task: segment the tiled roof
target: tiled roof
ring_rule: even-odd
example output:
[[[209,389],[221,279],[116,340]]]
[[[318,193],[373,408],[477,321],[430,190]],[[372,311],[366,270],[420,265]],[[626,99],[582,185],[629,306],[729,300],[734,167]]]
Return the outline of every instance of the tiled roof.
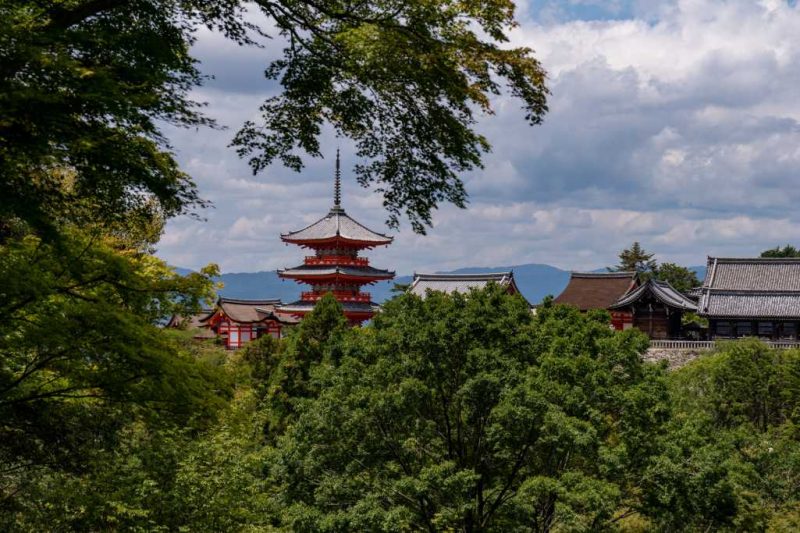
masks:
[[[249,323],[258,322],[274,317],[275,308],[281,304],[280,299],[258,300],[249,300],[225,298],[221,297],[217,301],[217,306],[227,317],[236,322],[243,323]]]
[[[693,312],[697,310],[697,304],[678,291],[667,282],[654,280],[651,279],[646,282],[635,289],[630,291],[609,307],[609,309],[618,309],[626,307],[636,302],[648,293],[657,300],[667,306]]]
[[[721,290],[795,291],[800,291],[800,259],[791,259],[757,258],[753,259],[731,258],[709,258],[707,272],[703,287],[710,287]]]
[[[509,287],[511,293],[519,293],[511,270],[507,272],[464,274],[427,274],[415,273],[409,292],[423,298],[428,290],[449,293],[467,293],[472,289],[481,289],[486,287],[490,282]]]
[[[333,240],[337,238],[369,244],[371,246],[390,244],[394,238],[389,236],[370,230],[347,215],[343,209],[335,206],[325,217],[300,230],[280,235],[283,241],[292,243],[315,242],[323,242]]]
[[[713,292],[701,301],[703,315],[714,317],[741,318],[757,317],[766,318],[800,318],[800,294],[795,292],[785,293],[769,292],[771,293],[722,291],[720,292]]]
[[[336,275],[382,279],[392,279],[396,273],[388,270],[379,269],[369,266],[340,266],[318,265],[302,265],[288,269],[283,269],[278,271],[279,276],[284,277],[296,277],[300,278],[307,277],[327,277]]]
[[[778,258],[717,258],[709,257],[707,274],[701,291],[698,307],[700,315],[712,317],[748,318],[800,318],[800,259]]]
[[[590,273],[572,272],[567,287],[554,299],[554,303],[574,306],[583,311],[594,309],[607,309],[636,285],[636,272],[618,272]]]

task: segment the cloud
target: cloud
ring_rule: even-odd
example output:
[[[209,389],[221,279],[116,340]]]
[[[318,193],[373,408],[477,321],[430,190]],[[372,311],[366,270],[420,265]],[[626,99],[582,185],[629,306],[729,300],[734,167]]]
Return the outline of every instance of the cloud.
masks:
[[[518,103],[502,95],[495,100],[496,115],[480,119],[479,128],[494,144],[484,169],[463,176],[471,196],[468,210],[442,206],[427,237],[412,234],[405,224],[390,248],[373,251],[374,264],[405,272],[472,266],[499,266],[529,262],[548,263],[567,268],[586,269],[614,264],[618,250],[638,239],[663,260],[702,265],[707,254],[751,255],[772,246],[796,241],[800,228],[800,104],[795,95],[800,82],[800,49],[796,46],[800,12],[793,4],[775,0],[682,0],[670,2],[574,0],[570,2],[536,1],[518,5],[522,23],[512,34],[512,44],[530,46],[549,72],[550,111],[541,127],[525,125]],[[238,124],[257,115],[258,104],[277,88],[256,79],[280,44],[268,44],[267,49],[242,51],[226,45],[212,34],[201,34],[196,49],[209,73],[218,75],[215,83],[197,91],[198,98],[209,102],[209,113],[231,129],[223,131],[169,131],[182,164],[196,179],[202,195],[215,203],[205,223],[184,219],[171,222],[159,252],[172,263],[193,267],[215,260],[227,271],[251,271],[299,263],[304,253],[279,241],[280,232],[300,228],[325,214],[331,203],[332,158],[338,143],[342,146],[345,170],[355,165],[350,145],[324,133],[325,160],[311,160],[300,175],[275,165],[257,177],[227,146]],[[345,206],[351,214],[377,231],[386,231],[380,197],[358,187],[350,173],[345,171]]]

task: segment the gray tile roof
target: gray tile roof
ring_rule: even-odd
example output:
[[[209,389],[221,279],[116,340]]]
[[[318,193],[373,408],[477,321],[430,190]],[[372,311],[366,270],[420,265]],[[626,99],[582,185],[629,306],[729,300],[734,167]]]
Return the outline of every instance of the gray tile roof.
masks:
[[[800,259],[789,259],[757,258],[753,259],[731,258],[709,258],[706,276],[703,286],[721,290],[793,291],[800,291]]]
[[[609,309],[617,309],[629,306],[631,305],[647,294],[651,295],[657,300],[667,306],[693,312],[697,311],[697,304],[678,291],[667,282],[654,280],[651,280],[630,291],[609,307]]]
[[[768,293],[724,291],[710,293],[700,301],[703,316],[730,318],[800,318],[800,293],[795,292],[783,293],[772,292]]]
[[[338,238],[370,244],[372,246],[391,244],[393,237],[370,230],[347,215],[341,207],[334,207],[326,216],[303,229],[281,235],[282,240],[293,243],[309,241],[328,241]]]
[[[301,265],[288,269],[282,269],[278,271],[279,276],[292,278],[297,277],[324,277],[338,275],[356,277],[366,277],[382,279],[392,279],[395,274],[394,272],[369,266],[339,266],[317,265]]]
[[[520,294],[511,271],[506,272],[465,274],[429,274],[415,273],[409,292],[423,298],[428,290],[449,293],[467,293],[472,289],[483,289],[491,282],[508,287],[510,292]]]
[[[800,318],[800,259],[748,258],[717,258],[709,257],[708,268],[698,304],[699,313],[704,316],[713,317],[744,318]]]

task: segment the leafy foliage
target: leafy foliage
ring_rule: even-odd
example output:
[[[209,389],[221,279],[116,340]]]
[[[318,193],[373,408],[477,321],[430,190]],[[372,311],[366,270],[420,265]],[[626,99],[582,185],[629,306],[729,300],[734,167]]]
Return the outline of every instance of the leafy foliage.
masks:
[[[0,433],[0,472],[11,476],[0,480],[3,505],[14,507],[26,493],[21,488],[37,478],[58,480],[63,473],[80,474],[99,450],[115,448],[120,430],[135,420],[158,419],[190,428],[204,424],[225,402],[226,382],[212,367],[193,358],[183,346],[183,341],[157,327],[158,320],[172,312],[189,312],[212,294],[214,268],[186,277],[177,276],[166,264],[147,253],[148,237],[140,231],[81,229],[65,226],[57,243],[48,242],[28,234],[8,239],[0,249],[0,275],[3,279],[0,309],[4,318],[0,326],[0,415],[4,420]]]
[[[663,263],[659,265],[654,258],[655,254],[646,251],[638,242],[634,242],[630,247],[621,251],[619,255],[620,264],[608,270],[613,271],[621,271],[636,272],[642,281],[653,277],[658,280],[668,282],[678,291],[685,292],[692,288],[699,286],[700,282],[694,272],[685,267],[672,263]]]
[[[514,26],[514,4],[509,0],[451,2],[446,0],[367,2],[355,4],[338,0],[257,2],[262,11],[273,20],[288,43],[283,56],[267,69],[267,77],[279,80],[284,90],[262,104],[262,123],[248,122],[233,141],[257,173],[277,158],[296,170],[302,165],[297,150],[319,155],[318,135],[326,121],[338,133],[356,141],[357,155],[368,162],[355,167],[361,185],[376,184],[390,213],[389,225],[396,226],[404,210],[415,230],[422,233],[439,201],[450,201],[463,208],[467,197],[459,174],[481,164],[481,154],[490,148],[486,139],[474,131],[474,110],[491,113],[491,97],[500,93],[503,82],[509,86],[511,94],[522,101],[526,120],[537,125],[547,110],[544,71],[527,48],[507,48],[507,30]]]
[[[647,497],[647,513],[656,520],[660,530],[789,531],[797,524],[800,487],[800,433],[796,430],[800,409],[800,352],[774,350],[759,342],[752,340],[726,344],[715,354],[700,359],[673,374],[671,378],[676,414],[662,443],[663,453],[651,466],[642,487]]]
[[[414,1],[367,2],[263,0],[250,4],[234,0],[139,0],[128,2],[93,0],[26,2],[0,1],[0,197],[0,235],[14,219],[24,220],[42,236],[57,235],[59,220],[121,220],[153,205],[167,217],[204,205],[190,177],[180,170],[158,125],[164,122],[183,127],[213,126],[188,93],[203,81],[190,50],[197,27],[213,28],[241,45],[251,45],[267,31],[276,31],[287,43],[282,57],[267,68],[267,77],[281,80],[282,92],[264,103],[262,124],[247,123],[233,141],[242,156],[249,156],[255,172],[277,159],[297,170],[303,165],[297,150],[320,156],[318,139],[324,123],[357,142],[359,157],[367,161],[356,169],[362,185],[375,184],[383,194],[393,225],[404,210],[416,230],[421,232],[439,202],[448,201],[464,206],[466,194],[458,174],[479,165],[489,143],[474,131],[474,109],[491,112],[490,99],[505,83],[524,106],[527,121],[537,125],[546,111],[545,73],[529,49],[506,47],[506,31],[514,25],[514,4],[509,0],[484,2]],[[269,21],[263,29],[248,21],[246,7],[260,10]],[[88,202],[90,209],[75,214],[74,205]]]
[[[534,319],[524,301],[497,288],[467,296],[432,293],[424,300],[408,294],[392,300],[375,320],[374,326],[347,338],[341,363],[320,366],[314,375],[319,395],[298,405],[297,420],[278,441],[270,462],[271,475],[279,489],[276,506],[284,508],[282,522],[293,530],[446,530],[591,529],[610,525],[618,508],[637,504],[631,483],[655,451],[653,437],[667,418],[666,388],[661,369],[643,365],[639,356],[647,341],[638,333],[613,334],[603,312],[587,318],[566,307],[541,308]]]
[[[776,248],[766,250],[761,253],[761,257],[768,258],[795,258],[800,257],[800,251],[793,246],[788,244],[782,248],[779,246],[774,247]]]
[[[623,271],[634,272],[646,275],[651,275],[657,271],[657,263],[654,257],[655,254],[644,250],[638,241],[632,244],[630,248],[622,250],[619,255],[619,262],[617,266],[608,270],[615,271]]]
[[[663,263],[657,266],[656,273],[656,279],[670,283],[672,287],[681,292],[686,292],[693,288],[697,287],[701,284],[694,272],[685,267],[672,263]]]

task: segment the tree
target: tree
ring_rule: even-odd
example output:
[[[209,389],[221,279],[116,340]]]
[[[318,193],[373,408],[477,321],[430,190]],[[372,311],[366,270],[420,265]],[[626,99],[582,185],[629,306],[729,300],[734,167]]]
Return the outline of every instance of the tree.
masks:
[[[263,374],[265,380],[262,387],[264,404],[269,407],[265,428],[265,432],[270,440],[278,437],[295,418],[297,405],[318,394],[318,386],[310,377],[320,365],[336,364],[341,356],[339,342],[348,329],[348,322],[342,311],[342,306],[331,293],[327,293],[316,304],[313,310],[304,317],[300,324],[290,331],[287,339],[278,345],[270,343],[268,350],[260,349],[258,344],[248,350],[249,355],[255,350],[262,352],[268,362],[253,368],[267,367],[268,371]],[[251,354],[248,358],[252,361]]]
[[[662,263],[655,268],[656,279],[670,283],[676,290],[684,293],[693,288],[698,287],[700,283],[695,272],[685,267],[672,263]]]
[[[663,453],[652,461],[640,487],[645,495],[645,511],[654,523],[654,529],[668,531],[700,530],[785,531],[796,529],[800,507],[800,441],[796,430],[800,411],[800,352],[793,350],[776,350],[754,340],[725,343],[717,352],[705,355],[670,375],[670,381],[675,415],[659,439]]]
[[[276,159],[299,171],[302,165],[301,150],[313,156],[321,155],[318,139],[324,123],[356,142],[357,154],[365,162],[355,169],[362,186],[377,185],[394,225],[404,210],[416,231],[422,231],[437,204],[447,200],[463,207],[467,198],[459,174],[479,165],[489,145],[474,129],[474,110],[491,113],[490,99],[505,85],[521,100],[527,121],[538,125],[546,111],[545,73],[528,48],[507,47],[507,31],[514,23],[514,4],[509,0],[450,2],[444,0],[371,2],[260,0],[251,5],[234,0],[142,0],[131,2],[100,0],[22,2],[0,1],[0,156],[0,228],[19,218],[47,236],[57,232],[59,220],[81,218],[71,210],[75,201],[88,200],[93,209],[82,214],[96,220],[117,220],[153,201],[167,217],[203,205],[189,176],[180,170],[158,125],[163,122],[185,127],[213,125],[188,94],[203,81],[190,50],[196,28],[204,26],[220,32],[241,45],[256,45],[259,38],[272,30],[286,42],[283,56],[267,67],[267,77],[280,81],[282,92],[263,103],[261,123],[246,123],[232,143],[258,172]],[[264,28],[256,26],[245,12],[252,5],[269,19]]]
[[[12,472],[10,484],[0,484],[0,498],[6,505],[26,495],[18,480],[43,468],[69,472],[80,471],[96,451],[116,447],[118,430],[133,419],[165,418],[185,426],[203,425],[223,403],[228,392],[224,380],[212,368],[191,358],[180,340],[157,326],[160,319],[174,312],[191,313],[212,295],[214,268],[185,277],[177,275],[171,268],[148,253],[149,238],[136,220],[131,231],[119,224],[111,229],[62,227],[57,244],[29,235],[9,239],[0,249],[0,276],[3,280],[0,331],[0,415],[4,421],[0,433],[0,475]]]
[[[768,258],[795,258],[800,257],[800,251],[793,246],[787,244],[784,248],[777,246],[775,248],[766,250],[761,253],[761,257]]]
[[[433,293],[423,299],[407,294],[392,299],[374,320],[374,325],[346,335],[340,362],[320,366],[311,374],[318,394],[297,404],[297,417],[270,453],[269,476],[277,491],[274,507],[282,510],[281,526],[298,531],[357,530],[531,530],[535,531],[604,529],[639,503],[634,483],[656,450],[653,438],[668,416],[663,370],[643,364],[639,355],[648,341],[640,334],[632,331],[616,334],[609,329],[607,312],[585,315],[565,306],[539,307],[535,318],[522,298],[505,294],[498,286],[466,295]]]
[[[657,270],[657,263],[653,253],[646,252],[637,241],[632,244],[630,248],[625,249],[619,253],[619,264],[615,267],[611,268],[612,271],[628,271],[646,275],[652,275]]]

